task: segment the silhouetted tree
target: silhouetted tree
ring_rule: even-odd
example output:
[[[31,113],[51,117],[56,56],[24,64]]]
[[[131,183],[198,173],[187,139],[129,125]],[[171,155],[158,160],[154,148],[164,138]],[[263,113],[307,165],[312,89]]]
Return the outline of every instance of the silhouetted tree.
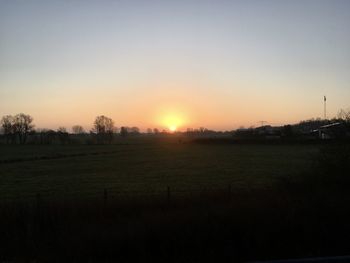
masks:
[[[27,139],[28,134],[33,130],[34,126],[32,123],[33,122],[33,118],[29,115],[28,115],[21,113],[19,114],[17,114],[14,118],[14,132],[18,137],[20,145],[21,144],[25,144]]]
[[[75,134],[81,134],[85,133],[85,131],[83,127],[79,125],[74,125],[72,128],[72,132]]]
[[[123,137],[126,137],[128,133],[128,131],[127,127],[123,127],[125,126],[121,127],[120,131],[120,135]]]
[[[56,135],[56,132],[53,130],[46,129],[42,129],[41,131],[40,129],[40,143],[43,144],[52,144],[55,139]]]
[[[151,128],[147,128],[147,132],[148,134],[152,134],[153,132]]]
[[[156,128],[154,128],[153,131],[154,134],[159,134],[159,130]]]
[[[99,116],[97,116],[94,123],[94,128],[96,132],[96,133],[100,134],[98,133],[105,134],[103,133],[113,132],[114,124],[113,120],[112,119],[107,117],[103,115]]]
[[[9,115],[2,117],[1,122],[1,126],[6,139],[6,143],[14,143],[15,139],[14,121],[15,121],[13,116]]]
[[[113,138],[114,124],[113,120],[103,115],[99,116],[97,116],[94,122],[94,126],[93,130],[97,135],[98,141],[101,142],[106,142],[111,143]]]
[[[65,144],[68,143],[69,139],[69,135],[65,127],[59,127],[57,131],[58,138],[61,143],[61,144]]]
[[[200,133],[204,133],[206,130],[206,128],[202,127],[200,127],[199,130]]]
[[[67,131],[65,127],[59,127],[57,130],[58,133],[67,133]]]
[[[140,131],[138,127],[132,127],[129,129],[129,133],[131,133],[135,135],[140,133]]]
[[[338,119],[345,120],[343,121],[350,122],[350,109],[344,110],[345,109],[341,109],[338,113],[337,115]]]
[[[41,144],[45,144],[45,135],[48,130],[46,129],[37,129],[37,131],[36,131],[39,136],[39,143]]]

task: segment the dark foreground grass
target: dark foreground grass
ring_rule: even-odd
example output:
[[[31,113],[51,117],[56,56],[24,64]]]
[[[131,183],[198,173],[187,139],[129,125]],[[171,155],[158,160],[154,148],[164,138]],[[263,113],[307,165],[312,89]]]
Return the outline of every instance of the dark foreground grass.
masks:
[[[233,191],[238,189],[249,190],[260,188],[270,188],[275,184],[287,179],[297,180],[303,172],[312,169],[313,163],[318,151],[318,145],[201,145],[186,143],[153,141],[149,143],[106,145],[85,145],[67,146],[51,145],[45,146],[27,145],[15,147],[0,145],[0,199],[5,201],[34,199],[37,193],[47,198],[61,198],[77,199],[100,198],[105,188],[110,196],[117,198],[126,195],[158,195],[165,196],[168,185],[171,189],[172,195],[184,195],[209,190],[217,191],[231,187]]]
[[[219,193],[209,193],[190,198],[181,197],[167,201],[155,198],[141,199],[137,198],[102,202],[48,202],[38,199],[37,203],[30,205],[9,204],[1,206],[0,231],[1,260],[15,262],[129,262],[133,261],[144,262],[240,262],[255,260],[292,258],[314,256],[328,256],[349,254],[350,219],[349,208],[341,202],[349,203],[350,195],[344,191],[332,192],[325,192],[325,188],[311,191],[299,186],[289,186],[273,191],[256,191],[252,193],[234,193],[230,195]]]
[[[0,261],[18,262],[165,262],[243,262],[255,260],[326,256],[337,256],[350,254],[349,240],[350,236],[350,200],[348,171],[350,151],[348,145],[329,145],[314,156],[313,169],[303,170],[297,178],[288,175],[284,180],[278,180],[266,187],[244,188],[208,188],[198,192],[190,192],[186,195],[138,195],[119,195],[117,199],[108,195],[92,196],[81,199],[70,198],[54,199],[41,194],[32,199],[12,199],[0,204]],[[262,155],[250,153],[248,157],[255,156],[256,160],[267,158]],[[272,148],[252,148],[267,154]],[[224,148],[216,148],[216,154]],[[281,150],[274,148],[281,156]],[[243,154],[245,149],[239,148]],[[287,151],[288,156],[294,155]]]

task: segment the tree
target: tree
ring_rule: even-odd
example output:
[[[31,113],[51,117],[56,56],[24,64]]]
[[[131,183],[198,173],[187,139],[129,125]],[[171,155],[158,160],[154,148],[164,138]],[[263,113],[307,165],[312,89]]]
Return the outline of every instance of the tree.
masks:
[[[341,109],[338,113],[337,115],[338,119],[345,120],[343,121],[350,122],[350,109],[344,110],[345,109]]]
[[[147,132],[148,134],[152,134],[153,132],[154,131],[150,128],[147,128]]]
[[[69,135],[65,127],[59,127],[57,131],[58,139],[60,140],[61,144],[66,144],[69,140]]]
[[[58,133],[67,133],[67,131],[65,127],[59,127],[57,130]]]
[[[79,125],[74,125],[72,128],[73,133],[76,134],[81,134],[85,133],[85,131],[83,127]]]
[[[14,118],[14,122],[13,126],[14,132],[18,137],[20,145],[21,144],[25,144],[28,136],[29,132],[33,131],[34,125],[32,124],[33,120],[33,118],[29,115],[25,115],[27,114],[19,113],[21,114],[17,114]]]
[[[40,144],[52,144],[55,139],[56,135],[56,132],[52,130],[46,129],[38,129],[37,132],[38,135],[39,133]]]
[[[113,120],[103,115],[99,116],[97,116],[94,122],[94,126],[93,130],[97,135],[98,140],[101,142],[106,142],[111,143],[113,138],[114,124]]]
[[[139,134],[140,133],[140,129],[137,127],[131,127],[130,129],[130,133],[135,134]]]
[[[111,133],[113,132],[114,124],[113,120],[112,119],[107,117],[103,115],[99,116],[97,116],[94,123],[94,129],[97,134],[102,134],[111,132]]]
[[[123,137],[126,137],[128,133],[128,131],[127,127],[123,127],[125,126],[121,127],[120,131],[120,135]]]
[[[1,126],[6,139],[6,143],[14,142],[15,137],[14,132],[14,117],[10,115],[5,115],[7,116],[2,117],[1,122]]]

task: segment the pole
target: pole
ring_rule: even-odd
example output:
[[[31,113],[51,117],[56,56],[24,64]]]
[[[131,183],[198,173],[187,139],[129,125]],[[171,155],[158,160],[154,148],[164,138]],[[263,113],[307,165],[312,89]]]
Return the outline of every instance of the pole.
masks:
[[[326,96],[324,96],[324,119],[326,120],[327,119],[326,110]]]

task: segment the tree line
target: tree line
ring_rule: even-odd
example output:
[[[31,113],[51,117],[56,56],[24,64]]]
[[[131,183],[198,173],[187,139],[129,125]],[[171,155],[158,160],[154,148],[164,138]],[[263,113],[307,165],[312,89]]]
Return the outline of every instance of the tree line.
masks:
[[[33,120],[33,119],[30,115],[26,115],[26,114],[21,113],[14,116],[10,115],[4,116],[1,120],[1,126],[6,139],[6,143],[15,143],[17,142],[21,144],[25,144],[27,140],[28,134],[33,131],[34,125],[32,124]]]
[[[3,116],[0,122],[1,128],[1,132],[4,138],[6,144],[26,144],[30,135],[31,139],[31,142],[41,144],[50,144],[58,140],[61,144],[72,143],[72,137],[65,127],[60,127],[56,130],[46,129],[34,129],[35,125],[33,123],[33,117],[27,114],[21,113],[13,116],[9,115]],[[96,117],[93,123],[93,128],[88,132],[80,125],[74,125],[72,128],[72,135],[83,137],[89,137],[88,143],[111,143],[115,134],[119,134],[120,136],[125,137],[128,135],[133,135],[141,133],[138,127],[122,127],[119,129],[115,126],[114,122],[111,118],[101,115]]]
[[[9,115],[3,116],[0,122],[2,141],[8,144],[24,144],[28,143],[28,138],[30,135],[30,143],[45,144],[49,144],[56,142],[63,144],[78,142],[78,138],[84,138],[87,143],[91,144],[95,143],[104,144],[108,144],[112,143],[114,136],[117,134],[122,137],[141,134],[139,127],[128,127],[124,126],[117,128],[113,120],[105,115],[101,115],[96,117],[93,123],[93,127],[90,131],[86,131],[81,125],[75,125],[71,128],[72,132],[71,135],[65,127],[60,127],[56,130],[46,129],[34,129],[33,117],[27,114],[20,113],[13,116]],[[341,122],[345,124],[348,129],[350,126],[350,109],[347,110],[341,109],[335,118],[328,120],[318,118],[304,121],[294,125],[285,125],[283,128],[283,134],[290,134],[294,131],[307,132],[318,128],[319,127],[330,123]],[[233,131],[219,132],[202,127],[198,129],[187,129],[183,134],[190,136],[214,136],[214,135],[231,133]],[[162,134],[167,134],[166,130],[161,131],[156,128],[152,129],[148,128],[146,133],[155,135]],[[234,134],[239,133],[241,129],[237,129]]]

